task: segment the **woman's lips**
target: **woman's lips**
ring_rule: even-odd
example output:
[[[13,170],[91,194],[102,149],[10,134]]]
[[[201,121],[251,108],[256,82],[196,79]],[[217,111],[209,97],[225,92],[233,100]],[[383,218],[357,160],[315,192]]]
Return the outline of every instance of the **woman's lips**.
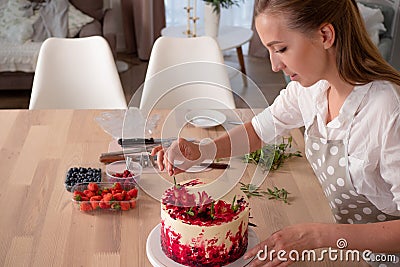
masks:
[[[290,75],[290,79],[293,81],[297,76],[297,74],[292,74],[294,75]]]

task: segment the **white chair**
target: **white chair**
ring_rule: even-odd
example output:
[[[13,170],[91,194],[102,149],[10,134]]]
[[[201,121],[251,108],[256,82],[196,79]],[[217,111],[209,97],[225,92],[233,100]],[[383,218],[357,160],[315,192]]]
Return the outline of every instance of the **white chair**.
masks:
[[[126,101],[113,56],[107,41],[103,37],[97,36],[92,37],[67,39],[68,38],[52,38],[46,39],[40,49],[35,73],[33,83],[29,109],[127,109]]]
[[[152,49],[151,53],[140,103],[140,109],[149,110],[156,108],[161,109],[170,109],[174,108],[191,109],[235,109],[235,103],[222,53],[216,41],[212,38],[207,36],[192,38],[179,38],[163,36],[157,39]]]

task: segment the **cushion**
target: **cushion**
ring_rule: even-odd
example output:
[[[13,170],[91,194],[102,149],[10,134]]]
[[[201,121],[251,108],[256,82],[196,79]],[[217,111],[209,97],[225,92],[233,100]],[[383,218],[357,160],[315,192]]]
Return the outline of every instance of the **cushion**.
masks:
[[[368,7],[363,4],[359,3],[357,3],[360,13],[362,16],[364,20],[367,31],[370,35],[371,39],[376,46],[378,46],[379,42],[379,36],[381,33],[386,31],[386,29],[383,23],[384,21],[384,17],[381,10],[378,8],[374,8]]]
[[[68,33],[68,10],[69,2],[66,0],[58,0],[54,1],[51,1],[46,4],[40,8],[39,13],[40,15],[33,25],[34,33],[32,37],[33,41],[37,42],[41,42],[50,37],[59,37],[63,38],[67,37]]]
[[[35,17],[26,18],[26,14],[30,13],[30,2],[23,0],[18,0],[16,1],[12,0],[2,4],[3,8],[0,9],[0,38],[1,38],[12,43],[22,44],[23,43],[30,39],[33,33],[32,24],[36,19]]]
[[[76,8],[71,4],[69,5],[68,24],[68,31],[69,29],[68,37],[75,37],[79,32],[83,26],[95,20],[91,17],[83,13]]]

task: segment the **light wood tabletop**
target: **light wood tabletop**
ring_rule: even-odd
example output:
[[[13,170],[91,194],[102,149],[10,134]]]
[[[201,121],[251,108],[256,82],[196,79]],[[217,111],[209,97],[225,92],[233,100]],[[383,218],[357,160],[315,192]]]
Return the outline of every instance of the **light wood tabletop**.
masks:
[[[146,242],[149,234],[160,222],[160,202],[141,191],[136,208],[128,211],[83,213],[72,205],[71,194],[64,187],[66,173],[69,168],[75,166],[101,168],[105,178],[105,165],[99,162],[100,153],[107,151],[112,138],[96,123],[95,117],[105,111],[97,110],[1,110],[0,115],[1,126],[0,137],[1,156],[0,161],[1,176],[0,205],[0,266],[151,266],[146,254]],[[305,157],[288,159],[280,169],[269,173],[261,187],[265,189],[275,186],[289,190],[290,206],[279,201],[263,198],[250,198],[252,222],[258,226],[253,229],[261,241],[274,232],[286,226],[306,222],[334,222],[331,213],[320,186]],[[202,130],[186,123],[181,130],[182,137],[216,137],[224,132],[224,127],[220,126]],[[342,262],[333,262],[326,259],[317,263],[303,262],[293,266],[361,266]],[[159,111],[156,118],[156,127],[153,132],[154,137],[160,137],[163,125],[163,121],[169,116],[168,111]],[[305,151],[301,132],[297,130],[292,132],[295,146],[300,150]],[[242,177],[243,182],[248,183],[254,168],[250,163]],[[251,113],[244,110],[236,110],[240,118],[246,120],[251,119]],[[198,175],[211,177],[215,177],[225,170],[213,170]],[[191,178],[194,174],[180,174],[177,179]],[[142,174],[142,180],[158,174]],[[234,126],[223,123],[226,128]]]

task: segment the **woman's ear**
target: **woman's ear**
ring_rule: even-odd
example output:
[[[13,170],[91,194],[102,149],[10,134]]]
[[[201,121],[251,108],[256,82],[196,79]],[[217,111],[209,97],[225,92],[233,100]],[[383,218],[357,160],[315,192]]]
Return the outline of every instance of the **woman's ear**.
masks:
[[[322,38],[324,48],[327,49],[332,47],[335,41],[335,30],[332,24],[329,23],[321,25],[319,32]]]

